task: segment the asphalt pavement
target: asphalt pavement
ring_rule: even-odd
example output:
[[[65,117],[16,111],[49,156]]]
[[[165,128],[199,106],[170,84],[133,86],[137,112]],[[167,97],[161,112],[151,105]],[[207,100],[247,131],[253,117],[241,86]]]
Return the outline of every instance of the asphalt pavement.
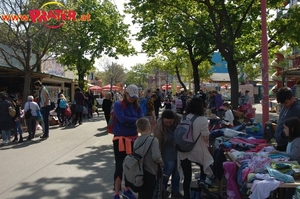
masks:
[[[94,118],[84,120],[82,125],[74,127],[68,127],[50,126],[50,136],[48,140],[43,140],[37,137],[30,141],[24,141],[23,143],[14,143],[0,146],[0,180],[1,184],[0,189],[0,199],[58,199],[63,198],[78,199],[108,199],[113,197],[113,186],[114,158],[112,144],[112,136],[106,132],[106,124],[102,111],[99,117],[94,114]],[[260,104],[255,104],[256,114],[255,120],[261,123],[262,119],[262,109]],[[275,119],[279,116],[275,113],[270,113],[270,119]],[[42,134],[41,130],[38,130],[37,136]],[[28,134],[24,133],[25,140]]]
[[[114,159],[112,145],[112,135],[107,134],[106,129],[106,124],[102,111],[100,116],[95,116],[91,119],[85,120],[82,125],[74,127],[66,127],[50,126],[50,136],[48,140],[43,140],[37,137],[30,141],[26,141],[23,143],[13,143],[6,145],[0,147],[0,158],[1,162],[0,167],[0,180],[1,184],[0,189],[0,199],[35,199],[39,198],[52,199],[67,198],[78,199],[76,198],[100,199],[113,198],[113,183]],[[24,133],[25,140],[28,134]],[[37,134],[43,133],[38,130]]]

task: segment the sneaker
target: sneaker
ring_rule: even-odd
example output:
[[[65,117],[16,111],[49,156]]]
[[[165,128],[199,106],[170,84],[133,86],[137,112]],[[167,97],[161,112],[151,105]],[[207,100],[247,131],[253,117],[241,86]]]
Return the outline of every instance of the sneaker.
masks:
[[[180,192],[172,192],[171,195],[172,198],[179,198],[183,199],[184,198],[184,194],[183,196]]]
[[[39,137],[42,139],[47,139],[49,137],[45,135],[43,135]]]
[[[114,194],[114,199],[120,199],[120,197],[117,193],[115,196]]]
[[[7,144],[7,141],[5,140],[3,140],[1,144],[3,145]]]
[[[123,198],[130,199],[136,199],[136,197],[131,191],[131,190],[124,191],[126,190],[124,190],[122,194]]]
[[[9,140],[6,141],[7,145],[8,144],[12,142]]]

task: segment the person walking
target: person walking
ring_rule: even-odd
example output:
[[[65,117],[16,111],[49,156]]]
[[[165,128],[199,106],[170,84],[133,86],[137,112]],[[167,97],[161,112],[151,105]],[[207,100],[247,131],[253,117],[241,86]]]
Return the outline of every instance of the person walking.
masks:
[[[11,107],[13,106],[11,102],[8,100],[8,96],[6,94],[2,93],[0,93],[0,123],[2,138],[2,144],[8,144],[12,141],[10,141],[11,130],[14,126],[13,118],[9,115],[9,107]]]
[[[168,197],[170,193],[167,190],[167,185],[170,177],[172,174],[171,187],[171,194],[172,198],[183,198],[183,196],[179,190],[180,178],[179,173],[177,169],[177,157],[178,153],[174,146],[174,132],[177,126],[180,122],[182,118],[177,114],[176,114],[171,110],[167,109],[162,112],[161,118],[160,116],[155,127],[153,131],[154,136],[158,139],[159,143],[159,148],[161,152],[163,161],[163,172],[165,176],[163,180],[164,191],[163,196]]]
[[[144,116],[138,102],[139,90],[137,86],[131,83],[125,90],[124,94],[123,99],[115,102],[113,108],[115,118],[116,116],[116,121],[113,127],[113,135],[114,133],[113,141],[113,145],[115,161],[114,184],[114,190],[115,192],[114,199],[120,199],[120,193],[122,183],[123,175],[123,169],[122,165],[125,158],[127,154],[131,154],[134,141],[138,138],[138,133],[136,127],[136,121],[140,118]],[[132,199],[136,199],[135,195],[131,192],[125,180],[125,188],[122,194],[123,198]]]
[[[294,117],[296,117],[300,119],[300,113],[299,115],[300,109],[300,101],[296,100],[291,89],[287,87],[281,87],[276,94],[277,102],[281,104],[282,106],[277,123],[277,125],[274,136],[277,143],[277,145],[276,149],[279,151],[286,151],[287,146],[288,142],[288,138],[284,133],[284,121],[289,118]]]
[[[84,101],[87,100],[87,96],[86,98],[85,96],[82,92],[80,88],[79,87],[75,89],[74,99],[76,104],[75,103],[76,111],[76,115],[75,119],[73,123],[74,127],[77,123],[78,120],[80,126],[82,123],[83,111]]]
[[[13,105],[16,111],[16,114],[14,118],[13,116],[14,124],[14,138],[12,142],[17,142],[18,140],[18,143],[22,143],[23,141],[23,135],[22,137],[23,131],[21,125],[20,109],[20,105],[19,104],[16,96],[12,95],[11,97],[10,95],[11,102]],[[19,134],[19,142],[18,139],[18,132]]]
[[[31,95],[27,97],[28,101],[24,104],[24,110],[25,114],[30,108],[32,116],[26,119],[26,123],[28,132],[28,135],[27,140],[30,140],[34,138],[35,136],[36,131],[37,117],[37,111],[41,109],[40,108],[37,103],[33,101],[34,99],[35,98]]]
[[[186,118],[191,119],[195,115],[199,116],[193,121],[193,137],[195,141],[199,135],[200,136],[192,150],[188,152],[178,152],[178,167],[179,171],[183,173],[184,179],[183,185],[184,195],[184,199],[190,199],[190,188],[192,173],[192,162],[203,166],[203,170],[206,175],[205,183],[211,186],[215,177],[212,170],[210,166],[212,165],[214,161],[212,156],[208,150],[209,133],[208,126],[208,119],[204,115],[204,109],[202,101],[200,98],[192,98],[188,104],[186,108]]]
[[[43,120],[44,126],[43,124],[43,128],[44,134],[39,138],[46,139],[49,137],[49,123],[50,107],[50,98],[49,93],[45,86],[43,86],[41,82],[39,80],[35,82],[34,83],[35,89],[38,90],[39,93],[38,104],[40,108]]]
[[[106,92],[105,99],[103,101],[102,106],[102,110],[103,110],[107,125],[109,124],[110,114],[112,107],[112,96],[110,92],[108,92],[107,94]]]

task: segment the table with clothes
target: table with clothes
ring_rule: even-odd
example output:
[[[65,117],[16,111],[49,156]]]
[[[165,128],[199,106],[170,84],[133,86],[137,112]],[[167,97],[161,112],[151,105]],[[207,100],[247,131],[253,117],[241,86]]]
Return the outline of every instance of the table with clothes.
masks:
[[[210,142],[214,150],[213,154],[215,163],[213,169],[217,179],[222,180],[224,175],[227,180],[226,190],[227,194],[227,198],[241,199],[243,194],[248,194],[250,199],[264,198],[268,198],[272,191],[274,199],[278,193],[280,198],[292,198],[294,189],[287,190],[284,194],[279,191],[277,192],[278,188],[294,188],[300,185],[300,167],[297,161],[291,161],[287,156],[279,154],[270,154],[271,151],[275,150],[273,146],[267,143],[266,140],[260,138],[261,134],[256,134],[256,137],[246,132],[244,127],[226,128],[212,131],[210,135]]]

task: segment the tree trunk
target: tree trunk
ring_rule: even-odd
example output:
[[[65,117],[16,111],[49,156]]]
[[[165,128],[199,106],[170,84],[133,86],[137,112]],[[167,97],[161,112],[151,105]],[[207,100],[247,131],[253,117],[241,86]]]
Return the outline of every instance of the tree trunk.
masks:
[[[175,65],[175,70],[177,77],[178,80],[181,85],[184,89],[186,92],[187,89],[185,85],[181,79],[181,77],[179,73],[179,70],[177,65]]]
[[[228,71],[231,83],[231,105],[233,110],[237,109],[238,107],[238,92],[239,88],[238,79],[238,75],[236,62],[233,60],[226,60],[228,64]]]
[[[24,107],[24,106],[27,101],[27,99],[30,93],[32,93],[31,90],[31,77],[32,77],[31,73],[32,75],[31,71],[24,71],[24,86],[23,90],[22,103],[22,107]]]
[[[78,73],[78,84],[79,86],[83,91],[84,87],[84,75],[86,74]]]
[[[197,63],[194,61],[192,61],[193,72],[194,84],[194,94],[197,94],[198,91],[200,91],[200,81],[198,69],[198,63]]]
[[[198,61],[196,61],[193,53],[193,47],[191,45],[187,45],[187,50],[188,50],[191,63],[193,71],[194,87],[194,93],[196,94],[200,89],[200,83],[199,76],[198,65],[200,64],[200,60]]]

